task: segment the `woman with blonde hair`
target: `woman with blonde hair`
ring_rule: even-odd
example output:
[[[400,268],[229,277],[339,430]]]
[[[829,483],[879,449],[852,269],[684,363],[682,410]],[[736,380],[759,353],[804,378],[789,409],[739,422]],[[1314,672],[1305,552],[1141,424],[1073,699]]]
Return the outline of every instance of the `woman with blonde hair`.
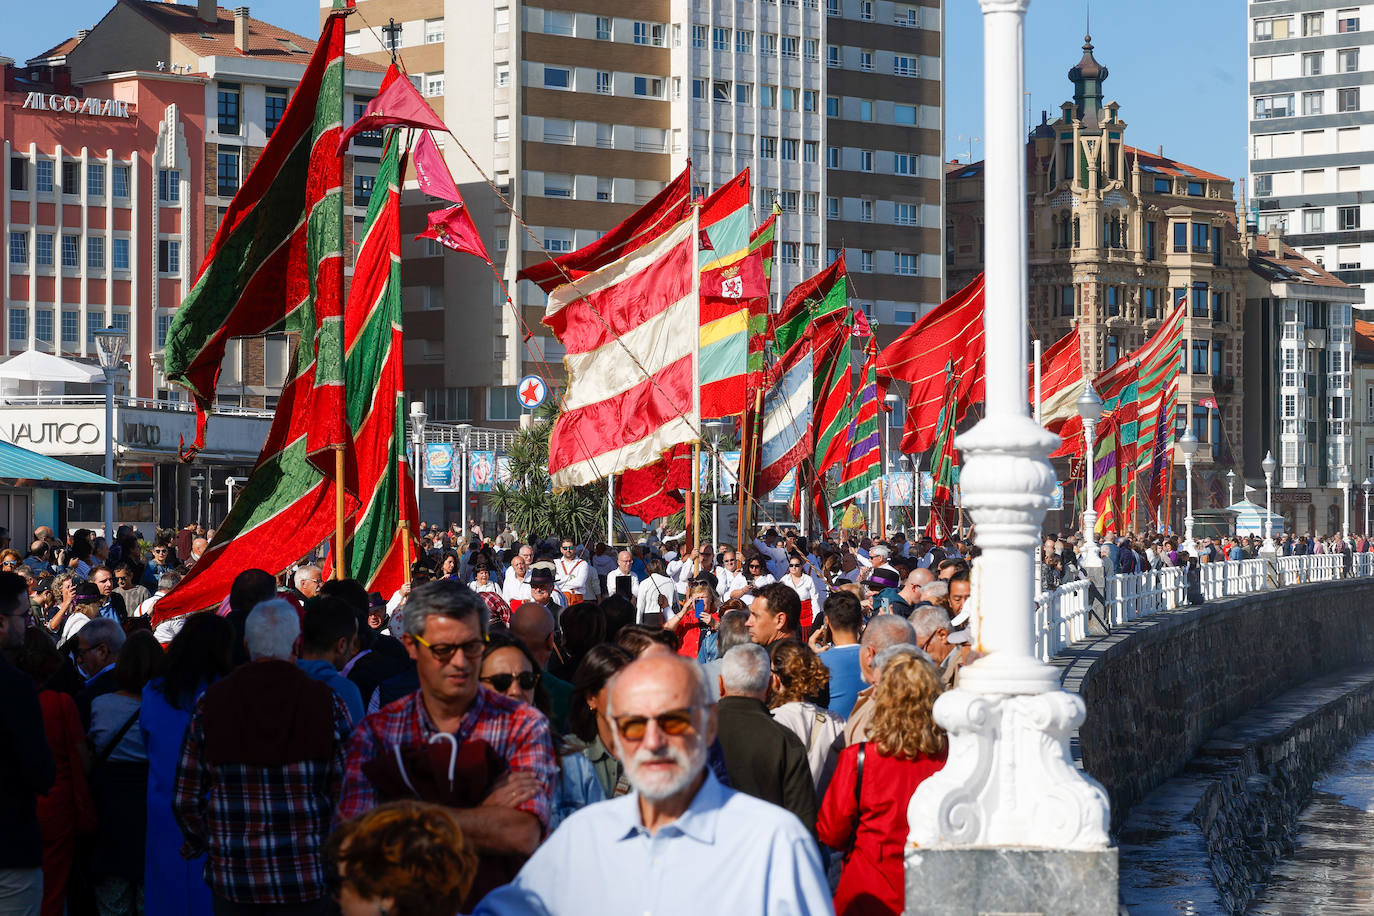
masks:
[[[326,852],[335,869],[327,873],[335,881],[335,895],[343,916],[446,916],[469,909],[464,903],[477,871],[477,857],[452,814],[440,805],[410,800],[387,803],[337,827],[326,842]]]
[[[902,913],[905,905],[903,851],[908,832],[907,807],[918,785],[944,765],[947,751],[945,733],[933,720],[932,707],[942,688],[939,673],[931,663],[906,652],[886,659],[874,696],[875,710],[866,741],[843,749],[818,815],[817,834],[822,844],[848,851],[834,900],[837,916],[863,916]]]
[[[843,734],[845,719],[828,709],[830,671],[811,647],[797,640],[781,640],[768,647],[771,659],[772,675],[769,705],[774,719],[796,733],[806,748],[811,774],[819,795],[823,796],[834,770],[837,758],[835,739]]]

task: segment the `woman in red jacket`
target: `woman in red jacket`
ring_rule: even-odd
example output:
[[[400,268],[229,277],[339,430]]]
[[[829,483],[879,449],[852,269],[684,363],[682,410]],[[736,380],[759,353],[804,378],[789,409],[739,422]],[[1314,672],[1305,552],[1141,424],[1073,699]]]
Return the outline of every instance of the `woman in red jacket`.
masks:
[[[941,691],[941,681],[934,665],[916,656],[898,654],[884,664],[874,696],[875,711],[866,742],[844,748],[818,814],[817,833],[821,842],[836,849],[849,849],[834,900],[837,916],[867,916],[871,914],[901,914],[905,908],[904,849],[908,834],[907,809],[917,785],[944,765],[946,754],[945,733],[932,719],[932,706]]]

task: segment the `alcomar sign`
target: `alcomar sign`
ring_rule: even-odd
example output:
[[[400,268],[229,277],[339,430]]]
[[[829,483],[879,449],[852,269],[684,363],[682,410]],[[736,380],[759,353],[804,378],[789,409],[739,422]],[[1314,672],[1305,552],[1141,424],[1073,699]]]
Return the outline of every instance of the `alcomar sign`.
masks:
[[[30,110],[90,115],[101,117],[130,118],[129,102],[121,100],[111,99],[84,98],[68,95],[46,94],[38,92],[28,92],[22,108]]]

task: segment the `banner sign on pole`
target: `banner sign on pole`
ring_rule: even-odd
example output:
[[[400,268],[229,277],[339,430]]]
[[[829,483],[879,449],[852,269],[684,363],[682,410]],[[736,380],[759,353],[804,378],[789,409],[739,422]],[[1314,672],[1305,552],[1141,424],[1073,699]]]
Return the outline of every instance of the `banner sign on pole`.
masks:
[[[431,442],[425,444],[424,484],[428,488],[438,491],[451,491],[457,489],[455,451],[453,443]]]
[[[490,492],[495,477],[496,463],[496,456],[494,451],[483,451],[469,451],[469,477],[468,488],[470,492]]]
[[[772,502],[788,503],[793,499],[796,488],[796,469],[789,470],[784,478],[768,496],[767,501]]]
[[[509,486],[511,482],[511,460],[509,456],[498,453],[496,460],[495,478],[496,482],[502,485]]]
[[[912,504],[913,481],[911,472],[897,472],[886,477],[885,494],[890,505],[894,507],[906,507]]]

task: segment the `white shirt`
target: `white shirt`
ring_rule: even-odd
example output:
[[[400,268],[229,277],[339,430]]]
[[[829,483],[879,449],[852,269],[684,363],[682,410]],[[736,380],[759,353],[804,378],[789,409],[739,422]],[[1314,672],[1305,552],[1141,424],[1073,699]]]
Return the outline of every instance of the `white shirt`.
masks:
[[[151,615],[158,600],[167,593],[158,589],[153,595],[141,602],[136,611],[136,616],[142,617]]]
[[[489,592],[500,593],[500,588],[493,582],[489,580],[484,586],[474,581],[470,584],[470,588],[476,593],[484,593]]]
[[[716,568],[714,572],[718,581],[717,594],[718,599],[723,602],[729,600],[733,591],[747,587],[748,583],[742,573],[732,573],[726,567],[722,566]]]
[[[817,607],[815,586],[811,577],[803,573],[795,581],[790,574],[782,577],[779,581],[793,589],[802,601],[811,600],[813,604],[813,614],[821,610]]]
[[[668,608],[662,613],[665,617],[673,612],[676,601],[676,593],[674,581],[665,575],[650,574],[638,585],[637,622],[642,624],[647,613],[661,612],[657,601],[660,595],[668,599]]]
[[[91,620],[86,615],[78,612],[74,608],[68,612],[63,625],[60,637],[58,641],[59,645],[65,643]]]
[[[513,590],[516,585],[522,583],[526,585],[526,597],[528,597],[528,584],[530,577],[530,568],[527,566],[523,577],[517,577],[512,566],[507,568],[501,588],[501,592],[504,598],[507,592]]]
[[[753,594],[755,590],[769,584],[773,584],[777,581],[774,576],[768,573],[764,573],[756,577],[751,584],[745,576],[740,577],[744,584],[749,590],[739,597],[747,605],[751,605],[753,598]],[[736,589],[743,586],[737,585]],[[731,596],[727,596],[726,600]]]
[[[531,599],[531,590],[528,581],[515,579],[508,573],[506,586],[501,591],[502,598],[514,609],[518,607],[519,603]]]
[[[788,555],[786,550],[780,547],[772,547],[762,540],[757,538],[752,542],[765,558],[768,569],[776,580],[780,580],[788,573]]]
[[[571,592],[583,596],[589,572],[589,566],[586,561],[579,558],[575,558],[570,561],[566,559],[555,560],[555,586],[557,590]]]
[[[639,591],[639,582],[632,572],[621,573],[618,568],[607,575],[606,584],[606,597],[612,597],[618,595],[617,588],[618,580],[623,578],[629,580],[629,590],[632,603],[636,603]]]

